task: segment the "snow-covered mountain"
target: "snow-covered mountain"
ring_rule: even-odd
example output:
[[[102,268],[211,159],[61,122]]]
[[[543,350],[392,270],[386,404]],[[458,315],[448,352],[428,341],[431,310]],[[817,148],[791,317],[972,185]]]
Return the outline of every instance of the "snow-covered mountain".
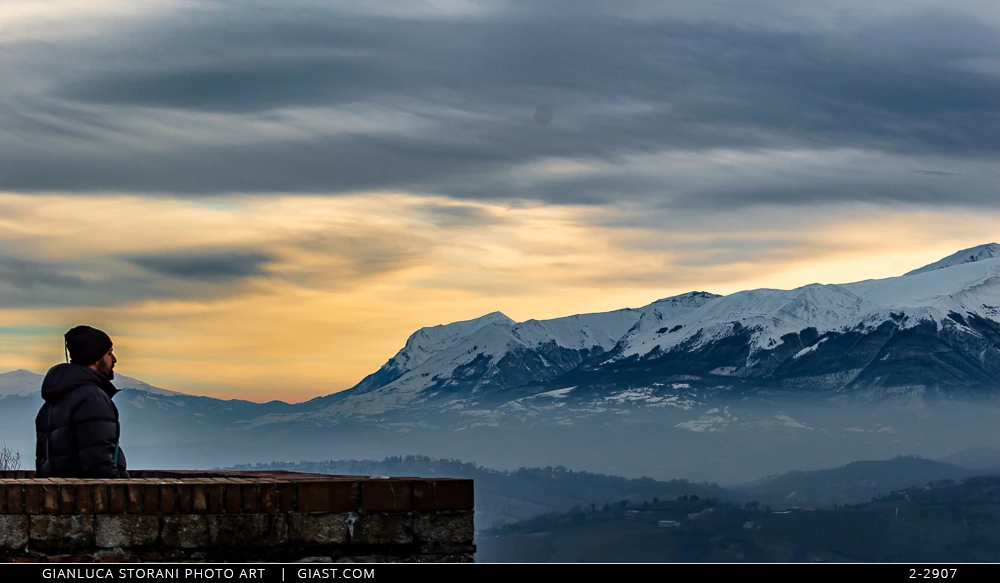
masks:
[[[829,332],[873,331],[887,322],[898,322],[898,329],[905,330],[933,321],[939,326],[969,326],[950,315],[957,314],[993,319],[998,314],[994,306],[1000,303],[1000,289],[997,278],[1000,273],[1000,245],[990,244],[962,251],[943,260],[900,277],[837,285],[812,284],[790,290],[759,289],[739,292],[713,302],[702,309],[670,320],[672,330],[646,330],[623,337],[614,359],[639,355],[644,356],[655,350],[667,352],[683,345],[689,350],[698,348],[721,338],[733,335],[733,329],[745,329],[750,339],[750,366],[754,354],[766,351],[782,343],[784,337],[813,328],[819,337]],[[810,352],[816,348],[821,339],[802,348]],[[809,352],[795,352],[794,359],[803,356]]]
[[[904,275],[912,275],[965,263],[970,263],[988,259],[1000,257],[1000,245],[993,243],[962,250],[939,261],[909,272]]]
[[[557,410],[583,416],[606,410],[605,406],[696,408],[726,397],[745,398],[752,394],[874,399],[902,396],[961,398],[996,394],[1000,388],[1000,246],[992,243],[961,252],[900,277],[841,284],[812,284],[791,290],[755,289],[723,296],[695,291],[658,301],[641,308],[518,323],[501,314],[419,330],[391,360],[352,389],[307,403],[301,417],[317,424],[346,419],[388,419],[398,414],[414,420],[424,414],[452,414],[481,423],[495,423],[504,418],[544,417]],[[722,409],[707,425],[727,422]],[[691,429],[705,428],[707,422],[694,420]],[[256,420],[262,424],[286,421],[282,418]]]
[[[11,396],[33,396],[40,395],[41,386],[44,375],[22,369],[0,374],[0,398]],[[116,387],[123,390],[130,389],[152,394],[167,396],[182,395],[180,393],[153,386],[143,381],[116,373],[113,383]]]
[[[793,392],[872,398],[902,394],[970,395],[996,392],[1000,384],[1000,246],[993,243],[961,251],[943,260],[899,277],[842,284],[812,284],[791,290],[755,289],[722,296],[699,291],[661,300],[641,308],[517,323],[497,312],[474,320],[419,330],[389,362],[349,391],[314,401],[310,418],[370,416],[403,409],[502,410],[505,403],[540,395],[583,399],[606,398],[615,394],[645,395],[639,402],[693,403],[684,391],[736,394]]]
[[[628,308],[611,312],[577,315],[547,320],[530,320],[518,323],[498,312],[473,320],[421,329],[409,338],[405,347],[377,371],[348,391],[311,402],[324,405],[315,412],[318,416],[349,414],[375,414],[435,398],[454,404],[457,399],[480,397],[554,379],[617,346],[621,338],[632,330],[641,330],[695,309],[720,296],[700,292],[693,292],[658,301],[639,309]]]
[[[685,374],[714,382],[727,376],[742,379],[742,386],[753,385],[771,390],[807,390],[874,395],[904,392],[995,392],[1000,386],[1000,256],[991,256],[999,248],[992,244],[960,252],[949,265],[917,270],[900,277],[836,285],[813,284],[791,290],[760,289],[740,292],[708,302],[699,309],[664,320],[661,328],[636,331],[625,336],[605,360],[591,367],[591,371],[612,370],[627,377],[628,365],[639,365],[658,375]]]
[[[8,396],[27,396],[39,393],[43,376],[23,369],[20,369],[0,374],[0,398]]]

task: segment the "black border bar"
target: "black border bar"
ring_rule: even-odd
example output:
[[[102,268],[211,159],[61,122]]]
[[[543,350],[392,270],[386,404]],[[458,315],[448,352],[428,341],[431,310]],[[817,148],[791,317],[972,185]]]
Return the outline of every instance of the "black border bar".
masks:
[[[613,579],[633,575],[647,577],[651,568],[660,575],[690,573],[696,575],[744,578],[751,576],[828,575],[852,576],[869,575],[884,577],[883,581],[934,581],[955,580],[966,581],[996,579],[1000,576],[1000,563],[953,564],[855,563],[577,563],[480,563],[458,564],[422,563],[134,563],[126,564],[0,563],[0,580],[13,581],[15,577],[22,580],[43,582],[104,581],[154,582],[159,581],[212,582],[248,582],[285,583],[341,581],[411,581],[417,576],[467,582],[469,576],[486,574],[510,577],[538,576],[547,577],[584,576]]]

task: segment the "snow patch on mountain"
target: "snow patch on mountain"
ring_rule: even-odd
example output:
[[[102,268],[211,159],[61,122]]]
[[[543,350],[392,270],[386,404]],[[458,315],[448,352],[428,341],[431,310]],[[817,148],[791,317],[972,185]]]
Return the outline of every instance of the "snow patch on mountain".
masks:
[[[562,398],[566,398],[569,393],[577,387],[569,387],[567,388],[559,389],[540,393],[534,396],[539,397]]]
[[[823,337],[813,344],[801,350],[793,355],[792,358],[795,359],[799,358],[818,349],[821,344],[829,339],[828,337]]]

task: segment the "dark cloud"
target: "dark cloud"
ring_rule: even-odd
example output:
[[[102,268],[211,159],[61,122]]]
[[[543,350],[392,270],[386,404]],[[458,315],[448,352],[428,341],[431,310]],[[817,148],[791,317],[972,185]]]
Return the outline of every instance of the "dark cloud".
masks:
[[[544,104],[535,109],[534,118],[537,123],[541,125],[546,125],[551,122],[554,117],[554,111],[552,107]]]
[[[600,204],[626,200],[702,206],[872,199],[933,204],[996,203],[991,193],[981,191],[982,177],[958,175],[947,188],[911,188],[917,167],[949,167],[956,158],[990,165],[1000,151],[1000,77],[987,65],[1000,59],[1000,37],[987,21],[965,12],[909,12],[873,11],[886,16],[838,28],[833,17],[818,27],[767,26],[765,17],[746,23],[740,15],[699,18],[695,7],[681,17],[612,18],[607,4],[583,1],[570,10],[534,7],[534,3],[503,3],[487,17],[461,19],[423,14],[420,19],[329,12],[306,3],[297,11],[260,6],[246,11],[221,3],[217,12],[158,20],[155,26],[77,46],[26,44],[15,56],[24,67],[37,61],[47,83],[0,90],[0,189],[20,191],[117,191],[198,195],[236,192],[331,193],[394,188],[470,199],[534,199],[558,203]],[[796,169],[794,160],[773,169],[775,176],[744,176],[730,185],[678,188],[674,168],[635,174],[625,164],[630,157],[664,151],[707,156],[718,150],[754,153],[771,150],[824,152],[846,149],[885,154],[898,164],[889,174],[914,177],[888,186],[882,178],[828,180]],[[517,170],[553,157],[602,164],[601,173],[584,176],[519,176]],[[289,123],[290,110],[317,118],[305,132],[242,135],[247,122]],[[320,122],[347,109],[371,112],[370,128],[343,129]],[[400,111],[422,122],[411,128],[376,118],[378,112]],[[233,134],[213,128],[198,132],[199,116],[210,116]],[[852,174],[833,157],[825,163],[828,173]],[[656,8],[652,3],[629,3],[632,15]],[[191,123],[186,134],[172,126],[178,115]],[[784,9],[760,1],[779,17]]]
[[[95,252],[92,257],[70,262],[0,254],[0,307],[29,308],[71,306],[112,306],[156,299],[206,299],[239,294],[245,291],[248,278],[262,274],[264,266],[272,260],[271,255],[254,252],[219,252],[209,250],[201,253],[181,254],[154,254],[122,258],[110,257]]]
[[[108,306],[120,303],[172,295],[166,289],[147,279],[128,276],[120,277],[105,263],[64,262],[9,256],[0,257],[0,308],[25,308],[72,306]]]
[[[215,252],[211,253],[185,254],[181,253],[153,254],[126,258],[130,263],[164,276],[203,282],[227,282],[263,274],[265,265],[274,259],[264,253]]]
[[[290,58],[286,59],[264,59],[259,62],[237,62],[212,64],[192,70],[153,72],[139,70],[116,72],[100,80],[89,79],[70,82],[58,93],[61,97],[93,103],[188,109],[205,111],[252,112],[287,106],[315,105],[348,101],[365,97],[365,89],[377,84],[379,76],[362,62],[356,62],[352,59]]]
[[[916,170],[915,172],[926,175],[935,176],[960,176],[961,174],[959,173],[943,171],[935,170]]]
[[[461,227],[502,224],[509,221],[480,207],[464,204],[424,204],[419,207],[422,212],[428,215],[434,224],[444,227]]]
[[[80,288],[85,286],[87,282],[72,271],[72,266],[45,262],[27,260],[15,257],[0,256],[0,281],[3,285],[26,291],[47,288]]]

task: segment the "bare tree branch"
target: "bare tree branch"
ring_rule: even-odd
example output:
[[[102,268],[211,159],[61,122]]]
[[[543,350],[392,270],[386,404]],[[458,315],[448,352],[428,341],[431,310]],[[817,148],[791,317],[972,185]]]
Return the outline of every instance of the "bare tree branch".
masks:
[[[11,471],[21,469],[21,453],[11,448],[4,442],[0,447],[0,471]]]

